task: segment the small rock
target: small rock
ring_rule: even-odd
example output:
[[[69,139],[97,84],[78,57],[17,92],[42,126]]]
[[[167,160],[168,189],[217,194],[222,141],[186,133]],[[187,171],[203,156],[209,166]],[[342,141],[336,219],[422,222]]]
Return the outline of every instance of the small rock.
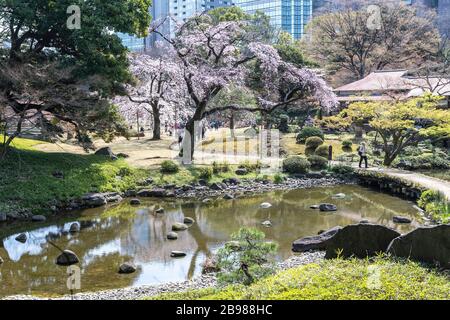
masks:
[[[198,183],[200,186],[204,186],[204,187],[208,185],[208,181],[204,179],[200,179],[199,178]]]
[[[339,193],[337,194],[332,196],[333,199],[343,199],[347,196],[343,193]]]
[[[320,205],[311,205],[310,208],[311,209],[317,210],[320,209]]]
[[[142,202],[138,199],[131,199],[130,201],[130,205],[140,205],[141,203]]]
[[[412,222],[412,220],[410,218],[401,216],[394,216],[393,218],[393,222],[395,223],[404,224],[408,224]]]
[[[118,153],[117,156],[119,158],[123,158],[124,159],[129,158],[129,155],[124,153]]]
[[[27,241],[27,235],[24,233],[23,233],[19,235],[14,239],[19,242],[24,243]]]
[[[122,263],[124,264],[120,265],[118,273],[121,274],[130,274],[136,272],[136,266],[130,263]]]
[[[172,231],[183,231],[188,229],[188,226],[186,224],[182,223],[176,223],[172,225]]]
[[[160,214],[164,214],[165,213],[165,209],[163,208],[159,208],[155,210],[155,213]]]
[[[34,222],[42,222],[46,221],[46,217],[42,215],[36,215],[32,216],[31,220]]]
[[[243,168],[240,168],[235,171],[236,174],[241,176],[245,175],[249,174],[248,173],[247,169]]]
[[[202,202],[202,203],[207,204],[212,202],[212,199],[206,198],[208,199],[204,199]]]
[[[271,221],[265,221],[261,223],[263,224],[262,225],[266,227],[271,227],[272,225]]]
[[[65,250],[57,257],[56,262],[56,264],[60,266],[68,266],[73,265],[79,263],[79,259],[75,253],[69,250]]]
[[[175,258],[184,257],[186,256],[186,253],[179,251],[172,251],[171,253],[171,257]]]
[[[69,232],[72,233],[78,233],[80,230],[80,225],[77,223],[73,223],[70,225]]]
[[[170,240],[177,240],[178,238],[178,234],[175,232],[169,232],[167,235],[167,239]]]
[[[103,194],[97,193],[88,193],[90,194],[86,194],[82,197],[82,201],[85,206],[92,207],[99,207],[107,204],[107,200]]]
[[[212,185],[211,183],[210,189],[212,190],[221,191],[225,189],[223,185],[219,183],[213,183]]]
[[[2,257],[0,257],[0,265],[4,263],[4,261]]]
[[[324,212],[328,212],[337,211],[337,206],[333,204],[319,204],[321,205],[319,207],[320,211]]]
[[[0,222],[6,222],[7,220],[7,214],[2,212],[0,212]]]
[[[234,199],[234,196],[230,194],[225,194],[223,198],[223,199],[227,200],[231,200]]]
[[[184,223],[187,224],[191,224],[195,223],[195,220],[193,218],[189,217],[185,217],[184,219]]]
[[[52,176],[58,179],[64,179],[64,175],[63,172],[59,171],[56,171],[52,173]]]
[[[105,193],[104,196],[108,204],[109,203],[117,203],[122,201],[123,199],[119,193],[115,192],[111,192],[109,193]]]
[[[358,223],[363,224],[369,224],[370,222],[370,221],[365,219],[363,220],[362,220]]]
[[[262,203],[260,206],[260,208],[265,209],[271,208],[273,206],[269,203]]]

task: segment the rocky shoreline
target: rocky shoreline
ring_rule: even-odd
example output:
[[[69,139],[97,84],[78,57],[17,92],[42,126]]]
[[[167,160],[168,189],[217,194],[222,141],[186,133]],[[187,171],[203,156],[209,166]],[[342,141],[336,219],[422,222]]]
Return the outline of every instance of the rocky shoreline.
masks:
[[[345,176],[333,175],[326,173],[309,173],[286,178],[281,183],[275,183],[269,180],[247,179],[229,178],[222,181],[211,184],[204,180],[200,180],[196,183],[180,186],[171,184],[161,185],[155,185],[152,177],[140,183],[140,189],[132,190],[128,190],[122,193],[115,192],[99,193],[89,193],[84,195],[78,199],[72,199],[65,202],[55,203],[50,209],[51,213],[47,216],[54,216],[85,209],[105,206],[111,204],[117,204],[127,199],[131,201],[137,198],[165,198],[194,199],[207,202],[212,198],[223,198],[228,200],[245,196],[249,196],[274,191],[278,191],[349,184],[356,184],[356,180],[353,176],[349,177]],[[45,216],[36,216],[29,212],[20,212],[18,213],[0,213],[0,222],[21,221],[41,221],[45,220]],[[134,202],[137,204],[139,200]]]
[[[44,298],[27,295],[19,295],[6,297],[1,300],[138,300],[148,297],[152,297],[166,293],[174,293],[207,288],[215,287],[217,284],[216,278],[214,274],[207,274],[192,279],[188,281],[165,283],[165,284],[134,287],[115,289],[97,292],[81,293],[70,296],[63,296],[59,298]],[[324,259],[324,252],[307,252],[297,255],[295,255],[284,261],[277,264],[278,271],[294,268],[299,266],[318,262]]]

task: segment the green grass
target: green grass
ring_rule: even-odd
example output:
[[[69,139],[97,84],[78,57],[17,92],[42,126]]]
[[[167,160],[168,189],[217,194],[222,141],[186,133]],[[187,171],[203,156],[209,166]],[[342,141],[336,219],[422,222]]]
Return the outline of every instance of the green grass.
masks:
[[[7,212],[30,211],[34,213],[48,214],[50,207],[54,204],[54,200],[63,201],[80,196],[88,192],[98,192],[121,191],[136,187],[137,182],[148,176],[146,170],[132,168],[122,160],[112,162],[109,158],[92,155],[80,155],[65,153],[47,153],[34,150],[32,147],[41,142],[24,139],[16,139],[6,159],[0,162],[0,211]],[[53,176],[54,171],[64,173],[64,179],[58,179]]]
[[[221,289],[214,288],[178,293],[165,294],[152,298],[156,300],[413,300],[450,299],[450,276],[427,268],[415,262],[395,260],[383,257],[379,257],[372,260],[362,260],[356,259],[344,260],[340,259],[326,260],[317,264],[311,264],[281,272],[247,287],[243,286],[231,286]]]

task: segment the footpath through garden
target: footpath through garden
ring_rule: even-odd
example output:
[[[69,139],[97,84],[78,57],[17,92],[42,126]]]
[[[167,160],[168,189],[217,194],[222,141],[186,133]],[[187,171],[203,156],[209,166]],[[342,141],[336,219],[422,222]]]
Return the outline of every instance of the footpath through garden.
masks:
[[[428,189],[440,192],[450,201],[450,182],[431,177],[415,172],[403,170],[387,168],[379,167],[373,167],[368,169],[360,169],[363,170],[367,170],[387,175],[393,177],[395,177],[412,182],[412,183],[420,185]]]

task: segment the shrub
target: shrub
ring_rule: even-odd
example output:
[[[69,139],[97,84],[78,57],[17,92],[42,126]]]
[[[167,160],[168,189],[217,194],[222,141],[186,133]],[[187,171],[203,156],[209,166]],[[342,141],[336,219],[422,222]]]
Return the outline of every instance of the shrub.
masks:
[[[342,165],[337,165],[330,168],[333,173],[345,175],[353,174],[355,169],[350,166]]]
[[[275,174],[274,178],[274,182],[275,184],[279,184],[283,183],[285,179],[284,180],[284,176],[278,173],[276,174]]]
[[[342,141],[342,148],[345,149],[351,149],[353,145],[353,142],[350,140],[346,140]]]
[[[300,143],[305,143],[307,138],[312,137],[320,137],[323,141],[324,139],[324,134],[321,129],[314,127],[306,127],[302,129],[297,136],[297,143],[302,144]]]
[[[328,159],[320,156],[314,155],[308,157],[308,161],[311,163],[311,168],[315,169],[317,170],[326,169],[328,165]]]
[[[324,143],[323,139],[319,137],[315,136],[314,137],[310,137],[306,139],[306,144],[305,142],[306,148],[313,149],[315,150],[316,149],[321,145]]]
[[[278,247],[276,243],[264,241],[266,235],[257,229],[249,228],[241,228],[238,232],[231,235],[231,241],[218,251],[217,258],[217,264],[220,269],[218,276],[219,283],[237,283],[249,285],[256,281],[275,273],[275,266],[273,261],[273,257],[276,252]]]
[[[258,161],[255,163],[251,163],[251,162],[247,160],[247,161],[242,162],[239,164],[239,168],[248,170],[246,171],[249,172],[254,172],[262,168],[262,165],[260,161]]]
[[[450,169],[450,161],[443,154],[431,153],[426,154],[412,155],[410,156],[402,157],[397,165],[397,166],[406,168],[410,170],[414,170],[425,169],[423,170],[432,169]]]
[[[429,216],[435,220],[444,223],[448,223],[450,220],[450,202],[446,200],[444,196],[438,192],[432,190],[428,190],[423,192],[418,202],[419,207],[423,208]]]
[[[212,165],[213,169],[213,173],[216,174],[225,173],[230,171],[230,165],[226,162],[222,163],[218,163],[214,161]]]
[[[288,158],[283,161],[283,171],[291,174],[306,173],[310,170],[311,164],[306,158],[298,156],[293,156]]]
[[[178,173],[179,171],[179,165],[176,163],[170,160],[166,160],[161,163],[161,167],[160,171],[163,173],[167,173],[169,174],[174,173]]]
[[[199,176],[201,179],[210,180],[212,178],[213,174],[213,168],[209,166],[205,167],[203,167],[199,168],[198,173],[199,171]]]
[[[285,115],[280,115],[279,119],[279,123],[278,128],[280,132],[284,133],[288,133],[289,131],[289,116]]]
[[[329,155],[329,146],[327,145],[320,145],[315,151],[315,155],[323,157],[327,159],[328,159]]]

